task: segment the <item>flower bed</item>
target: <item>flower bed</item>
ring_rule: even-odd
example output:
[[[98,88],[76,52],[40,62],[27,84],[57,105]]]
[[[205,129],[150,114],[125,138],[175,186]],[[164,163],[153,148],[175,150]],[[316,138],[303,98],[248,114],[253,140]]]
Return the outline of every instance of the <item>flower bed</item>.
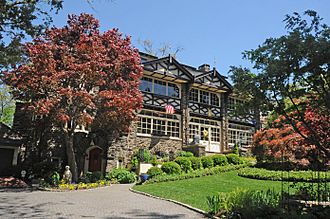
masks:
[[[248,178],[266,180],[280,181],[282,180],[287,181],[312,182],[316,182],[318,181],[318,177],[317,172],[313,171],[278,171],[268,170],[259,168],[255,168],[247,167],[249,168],[245,168],[238,171],[239,176]],[[329,171],[327,172],[320,172],[320,180],[330,182],[330,173]]]
[[[94,183],[85,183],[81,182],[77,184],[73,184],[61,183],[57,186],[59,187],[44,187],[40,188],[43,190],[52,191],[67,191],[80,190],[97,188],[102,187],[109,186],[111,185],[110,181],[104,180],[100,180]]]

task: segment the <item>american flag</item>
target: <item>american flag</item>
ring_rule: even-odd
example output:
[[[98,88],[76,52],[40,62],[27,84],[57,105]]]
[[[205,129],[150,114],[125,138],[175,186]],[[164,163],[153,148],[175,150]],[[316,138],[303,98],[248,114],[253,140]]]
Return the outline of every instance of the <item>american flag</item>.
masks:
[[[175,112],[174,107],[171,105],[166,105],[165,108],[167,114],[174,114]]]

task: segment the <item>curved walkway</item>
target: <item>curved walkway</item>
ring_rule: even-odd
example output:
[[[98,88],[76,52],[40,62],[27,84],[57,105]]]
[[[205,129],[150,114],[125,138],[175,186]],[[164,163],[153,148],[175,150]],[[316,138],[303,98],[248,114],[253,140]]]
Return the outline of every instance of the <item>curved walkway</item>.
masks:
[[[132,185],[112,185],[111,187],[101,188],[92,190],[65,192],[21,191],[0,191],[0,218],[56,218],[60,219],[67,218],[156,218],[203,218],[203,216],[195,212],[173,203],[144,196],[128,191]]]

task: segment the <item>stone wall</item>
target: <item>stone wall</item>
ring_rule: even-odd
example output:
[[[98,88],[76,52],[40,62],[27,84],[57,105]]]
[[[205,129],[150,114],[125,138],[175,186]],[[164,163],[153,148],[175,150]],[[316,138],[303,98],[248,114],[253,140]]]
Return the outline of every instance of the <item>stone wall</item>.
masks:
[[[150,150],[152,154],[156,154],[159,152],[166,153],[168,154],[182,149],[182,140],[176,140],[163,136],[157,136],[147,137],[137,136],[136,132],[137,128],[136,127],[137,123],[134,123],[131,129],[132,131],[127,135],[121,137],[117,140],[112,143],[108,150],[107,162],[106,171],[109,171],[114,168],[120,167],[124,167],[131,162],[131,159],[134,153],[138,151],[139,149],[144,148]]]

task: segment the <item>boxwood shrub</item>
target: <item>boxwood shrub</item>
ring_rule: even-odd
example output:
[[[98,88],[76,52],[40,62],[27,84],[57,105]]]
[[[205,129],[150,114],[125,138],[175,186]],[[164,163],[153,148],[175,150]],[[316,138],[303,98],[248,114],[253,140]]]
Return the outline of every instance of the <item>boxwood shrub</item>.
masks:
[[[198,157],[189,157],[190,161],[191,161],[191,165],[193,170],[197,170],[202,168],[202,163],[200,158]]]
[[[187,173],[176,174],[168,175],[164,174],[156,176],[146,181],[145,184],[147,184],[161,182],[173,181],[187,179],[212,175],[219,174],[225,172],[236,170],[249,166],[251,164],[242,164],[238,165],[230,165],[213,167],[209,169],[203,169],[195,170],[191,172]]]
[[[152,178],[159,175],[163,174],[163,172],[161,168],[154,166],[150,168],[147,172],[147,174],[148,174],[150,178]]]
[[[270,170],[259,168],[245,168],[238,171],[238,175],[240,176],[249,178],[267,180],[280,181],[283,179],[284,181],[305,182],[316,182],[318,181],[317,172],[313,171],[278,171]],[[320,180],[330,182],[330,172],[320,172]]]
[[[237,154],[227,154],[226,156],[229,164],[235,164],[233,165],[241,164],[243,162]]]
[[[191,152],[183,151],[180,151],[176,152],[175,156],[178,157],[192,157],[195,155]]]
[[[171,161],[172,162],[167,162],[163,163],[162,168],[161,166],[162,171],[168,174],[177,174],[181,173],[181,170],[180,165],[175,162]]]
[[[201,158],[201,161],[204,168],[211,168],[215,165],[214,164],[213,160],[211,156],[205,156]]]
[[[187,172],[191,171],[192,169],[192,164],[189,158],[185,157],[177,157],[174,161],[178,164],[179,164],[182,171]]]
[[[107,172],[106,179],[113,181],[118,181],[120,183],[131,183],[135,182],[136,178],[136,174],[127,170],[128,169],[121,168],[117,169],[114,169],[108,173]]]
[[[212,157],[214,164],[214,166],[223,166],[228,164],[228,161],[226,156],[222,154],[216,154],[218,155],[213,155]]]

